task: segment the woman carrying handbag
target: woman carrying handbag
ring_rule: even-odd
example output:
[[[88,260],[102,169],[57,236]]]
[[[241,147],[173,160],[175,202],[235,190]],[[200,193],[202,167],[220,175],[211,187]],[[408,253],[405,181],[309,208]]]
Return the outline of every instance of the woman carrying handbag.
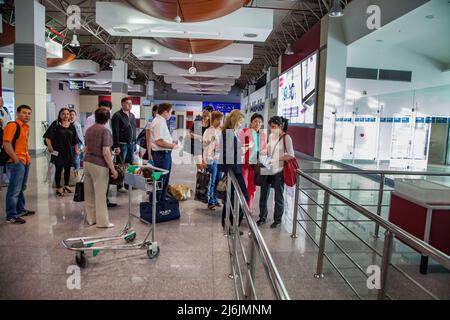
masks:
[[[271,185],[274,189],[275,195],[274,221],[270,227],[275,229],[281,222],[284,211],[284,167],[285,163],[295,159],[294,151],[291,137],[286,132],[288,128],[288,120],[278,116],[274,116],[269,121],[269,125],[270,133],[267,148],[267,153],[262,153],[262,162],[265,166],[261,170],[262,183],[259,203],[260,209],[259,219],[256,225],[262,225],[266,223],[268,212],[268,201]]]

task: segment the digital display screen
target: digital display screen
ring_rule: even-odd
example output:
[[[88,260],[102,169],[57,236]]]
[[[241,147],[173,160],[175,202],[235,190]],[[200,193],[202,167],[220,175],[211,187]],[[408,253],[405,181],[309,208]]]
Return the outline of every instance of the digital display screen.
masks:
[[[72,90],[78,90],[85,89],[86,87],[86,83],[83,81],[68,81],[69,85],[69,89]]]
[[[316,53],[302,61],[279,77],[278,106],[278,115],[288,119],[291,124],[314,124],[315,101],[317,66],[317,53]]]

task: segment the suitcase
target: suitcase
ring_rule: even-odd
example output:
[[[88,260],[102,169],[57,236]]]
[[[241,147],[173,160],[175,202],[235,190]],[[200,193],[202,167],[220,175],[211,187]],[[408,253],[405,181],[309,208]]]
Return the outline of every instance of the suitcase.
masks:
[[[199,171],[197,172],[196,183],[195,195],[194,199],[205,203],[208,203],[208,199],[209,187],[211,175],[207,170],[202,170],[204,171]]]
[[[179,219],[180,217],[179,202],[175,199],[171,198],[166,200],[163,202],[157,202],[156,206],[156,223],[164,222]],[[152,224],[152,202],[140,202],[140,218]]]

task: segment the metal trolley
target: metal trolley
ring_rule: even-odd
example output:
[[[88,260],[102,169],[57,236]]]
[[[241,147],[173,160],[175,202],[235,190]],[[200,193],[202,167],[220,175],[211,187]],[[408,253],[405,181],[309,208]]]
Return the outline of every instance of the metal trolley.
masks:
[[[128,211],[128,221],[120,234],[108,236],[94,237],[83,237],[71,238],[63,240],[62,244],[65,248],[76,252],[75,258],[77,265],[81,268],[85,268],[87,264],[86,252],[92,252],[94,257],[98,255],[100,251],[107,250],[147,250],[148,257],[152,259],[158,256],[160,249],[158,244],[155,240],[156,224],[156,192],[162,189],[162,184],[161,177],[169,172],[166,170],[149,165],[144,166],[138,166],[141,168],[148,167],[156,171],[152,174],[152,178],[146,178],[142,176],[129,173],[124,173],[124,183],[130,186],[129,190]],[[143,190],[147,192],[151,192],[152,196],[152,226],[143,241],[132,243],[136,238],[136,232],[132,227],[131,220],[132,216],[141,219],[131,213],[132,193],[133,188]],[[122,240],[126,242],[125,244],[114,244],[106,245],[104,242],[117,241]],[[151,234],[151,242],[149,239]]]

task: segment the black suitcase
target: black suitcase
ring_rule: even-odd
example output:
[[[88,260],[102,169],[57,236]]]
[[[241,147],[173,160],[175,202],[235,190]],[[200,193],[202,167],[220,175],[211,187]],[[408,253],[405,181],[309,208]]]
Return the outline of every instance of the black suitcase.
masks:
[[[206,170],[202,171],[198,171],[197,173],[196,180],[196,184],[195,195],[194,199],[201,202],[208,203],[209,184],[210,184],[211,174]]]
[[[180,218],[179,201],[173,198],[169,198],[162,202],[157,202],[156,213],[156,223],[164,222],[178,219]],[[152,224],[152,202],[140,202],[140,218]]]

